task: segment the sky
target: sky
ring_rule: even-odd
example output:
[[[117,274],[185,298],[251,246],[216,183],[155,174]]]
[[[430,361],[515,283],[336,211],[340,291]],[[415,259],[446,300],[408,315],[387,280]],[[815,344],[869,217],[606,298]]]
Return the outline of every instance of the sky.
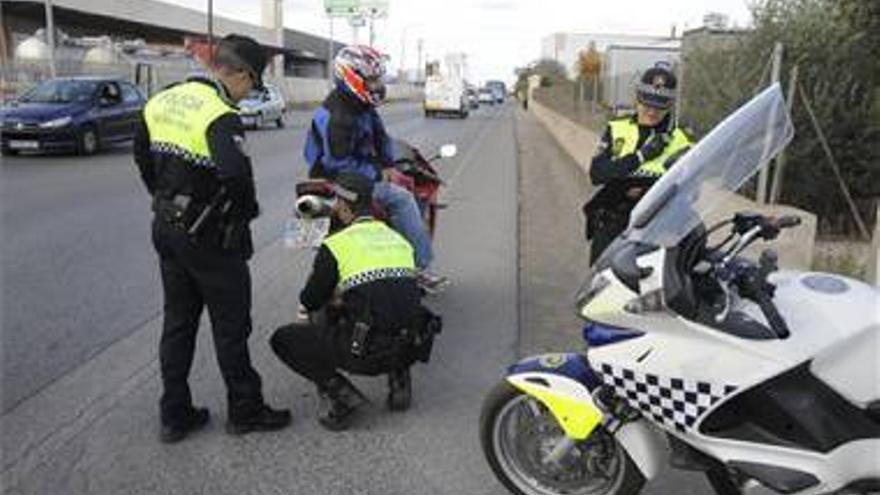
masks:
[[[426,0],[390,0],[389,16],[375,23],[376,38],[375,46],[390,56],[389,70],[395,72],[403,59],[405,67],[413,69],[417,66],[417,42],[424,39],[424,50],[431,59],[450,52],[467,52],[471,78],[478,83],[490,79],[514,80],[514,67],[524,66],[540,56],[541,38],[556,32],[577,32],[654,35],[668,35],[675,25],[677,32],[701,26],[703,15],[709,12],[719,12],[728,15],[734,25],[744,27],[750,23],[749,5],[751,0]],[[325,36],[329,33],[329,22],[323,11],[324,0],[283,0],[285,27]],[[260,22],[261,0],[214,0],[214,14],[256,24]],[[343,42],[354,42],[353,31],[344,19],[334,21],[334,38]],[[202,11],[206,10],[207,0],[162,0]],[[369,37],[367,28],[361,28],[358,41],[366,43]]]

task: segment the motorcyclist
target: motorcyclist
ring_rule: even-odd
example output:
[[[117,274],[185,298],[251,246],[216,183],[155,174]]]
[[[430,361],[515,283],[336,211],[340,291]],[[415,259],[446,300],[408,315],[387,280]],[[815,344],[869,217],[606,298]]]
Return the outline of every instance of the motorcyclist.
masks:
[[[446,278],[430,270],[433,254],[430,237],[423,220],[417,203],[411,192],[389,181],[394,155],[393,144],[376,109],[384,99],[386,90],[383,80],[385,73],[384,57],[371,47],[355,45],[345,47],[336,55],[333,66],[335,87],[314,115],[304,149],[304,155],[309,168],[309,177],[316,178],[325,177],[332,180],[341,172],[352,172],[360,174],[374,182],[374,199],[389,212],[391,223],[413,246],[420,285],[430,290],[438,289],[449,282]]]
[[[589,263],[594,263],[605,249],[628,225],[630,211],[646,192],[693,143],[688,134],[681,128],[676,126],[672,111],[677,83],[676,77],[666,65],[658,63],[644,72],[636,88],[637,114],[610,121],[591,161],[590,176],[593,186],[599,186],[582,210],[587,217],[587,238],[592,240]]]
[[[319,422],[331,431],[347,428],[356,410],[364,401],[363,396],[339,370],[368,375],[388,374],[389,392],[387,403],[391,410],[403,410],[409,407],[411,398],[410,365],[417,360],[427,361],[434,333],[439,332],[439,320],[421,305],[419,289],[416,280],[412,246],[399,234],[371,216],[373,182],[360,174],[344,172],[337,175],[335,183],[336,200],[331,212],[343,228],[325,239],[314,260],[313,270],[300,296],[300,321],[280,328],[272,336],[271,345],[277,356],[293,370],[316,384],[321,400],[318,416]]]

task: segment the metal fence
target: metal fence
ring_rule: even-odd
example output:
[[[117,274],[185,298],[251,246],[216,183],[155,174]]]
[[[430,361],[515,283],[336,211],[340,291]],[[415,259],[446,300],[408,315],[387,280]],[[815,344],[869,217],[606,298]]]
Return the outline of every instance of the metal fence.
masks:
[[[184,59],[178,59],[169,61],[123,60],[113,63],[91,63],[80,60],[61,60],[56,61],[56,76],[61,77],[87,75],[112,76],[131,81],[137,85],[148,95],[169,84],[184,79],[188,75],[201,70],[197,63]],[[0,68],[0,102],[6,102],[13,99],[38,83],[51,77],[51,71],[47,62],[43,60],[11,60]]]

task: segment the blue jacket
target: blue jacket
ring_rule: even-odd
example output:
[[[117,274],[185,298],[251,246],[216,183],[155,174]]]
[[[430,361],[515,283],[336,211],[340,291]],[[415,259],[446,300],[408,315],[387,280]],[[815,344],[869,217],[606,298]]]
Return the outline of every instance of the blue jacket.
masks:
[[[304,155],[310,177],[333,177],[341,172],[352,172],[359,173],[375,181],[381,180],[380,170],[392,164],[394,155],[393,144],[386,131],[380,116],[373,107],[365,105],[337,88],[329,94],[320,108],[315,113],[305,142]]]

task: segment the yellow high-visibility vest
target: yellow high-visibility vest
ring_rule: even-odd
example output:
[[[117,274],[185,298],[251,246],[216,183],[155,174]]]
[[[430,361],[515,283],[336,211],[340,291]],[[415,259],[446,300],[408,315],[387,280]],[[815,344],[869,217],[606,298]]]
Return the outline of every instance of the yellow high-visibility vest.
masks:
[[[362,284],[382,279],[414,276],[415,269],[413,248],[405,238],[382,222],[370,218],[357,220],[346,228],[326,238],[323,243],[328,247],[336,259],[339,275],[337,290],[344,291]]]
[[[218,93],[216,89],[202,82],[191,81],[171,87],[153,96],[145,105],[144,116],[150,137],[151,149],[179,156],[194,165],[210,167],[214,165],[208,145],[207,131],[211,124],[220,117],[229,113],[237,113],[237,109],[225,101]]]
[[[612,155],[615,159],[635,152],[639,137],[639,130],[638,125],[631,117],[610,121]],[[661,176],[668,170],[664,165],[669,158],[681,150],[693,144],[690,138],[680,129],[676,128],[672,134],[672,140],[666,147],[661,155],[645,162],[635,171],[632,175],[653,176]]]

